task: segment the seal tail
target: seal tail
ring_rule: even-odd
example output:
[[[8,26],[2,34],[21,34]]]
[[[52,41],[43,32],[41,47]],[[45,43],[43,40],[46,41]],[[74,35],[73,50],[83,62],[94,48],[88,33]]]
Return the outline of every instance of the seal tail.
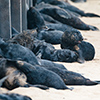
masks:
[[[86,17],[100,17],[100,15],[99,15],[92,13],[86,13]]]

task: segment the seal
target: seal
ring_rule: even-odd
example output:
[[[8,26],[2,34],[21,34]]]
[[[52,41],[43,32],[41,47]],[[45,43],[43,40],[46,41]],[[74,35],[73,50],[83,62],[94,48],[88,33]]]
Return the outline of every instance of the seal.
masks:
[[[18,60],[18,59],[26,61],[34,65],[38,65],[37,64],[39,65],[39,63],[36,57],[33,52],[29,49],[25,47],[18,44],[8,43],[2,40],[4,39],[0,38],[0,47],[2,55],[1,53],[1,55],[6,58],[14,60]]]
[[[81,2],[86,2],[88,0],[71,0],[71,1],[76,3]]]
[[[47,23],[46,26],[50,29],[59,30],[65,32],[66,30],[70,30],[70,31],[74,30],[78,31],[78,30],[68,25],[61,23]]]
[[[78,45],[78,46],[82,52],[82,54],[83,58],[87,61],[93,60],[95,56],[95,50],[94,46],[90,43],[85,41],[83,41],[79,44]]]
[[[38,30],[41,30],[44,26],[45,28],[45,23],[43,18],[39,12],[37,11],[35,7],[30,7],[30,8],[27,12],[27,22],[28,24],[27,25],[28,29],[34,29],[38,28]]]
[[[57,64],[47,60],[39,59],[40,63],[41,61],[41,66],[39,67],[43,67],[49,70],[54,72],[60,76],[63,80],[66,85],[95,85],[100,84],[100,82],[98,81],[91,81],[90,79],[86,78],[80,74],[72,71],[66,70],[68,69],[64,68],[66,67],[61,64]]]
[[[17,94],[13,93],[2,93],[4,94],[0,94],[0,100],[32,100],[30,97]]]
[[[65,33],[59,30],[49,29],[47,30],[43,29],[45,30],[41,30],[41,31],[37,33],[37,39],[41,40],[45,40],[45,42],[53,44],[60,44],[61,40],[60,40],[62,36],[62,35]]]
[[[64,24],[70,25],[71,26],[77,29],[84,30],[98,30],[98,28],[94,27],[96,26],[88,25],[82,21],[80,20],[82,19],[80,19],[71,13],[69,12],[71,11],[66,11],[63,9],[59,7],[48,4],[40,3],[42,4],[37,5],[36,8],[40,13],[46,14],[50,16],[56,20]]]
[[[94,58],[95,54],[95,50],[93,46],[93,45],[88,42],[83,41],[83,39],[82,35],[78,32],[75,31],[71,32],[67,30],[66,30],[63,35],[61,39],[61,48],[64,49],[69,49],[77,52],[79,56],[78,61],[78,62],[83,63],[85,59],[86,60],[92,60]]]
[[[64,10],[68,11],[68,10],[75,15],[78,16],[92,17],[100,17],[100,15],[99,15],[92,13],[86,13],[82,10],[72,5],[68,2],[63,1],[59,0],[52,0],[48,2],[47,0],[41,0],[44,1],[46,3],[57,6],[64,9]],[[72,0],[70,1],[77,2],[84,2],[87,0]]]
[[[27,83],[27,78],[25,74],[16,68],[15,61],[8,60],[4,58],[1,58],[0,61],[0,84],[1,86],[6,88],[10,90],[14,89],[18,87],[37,87],[43,89],[48,89],[48,87],[41,85],[35,85],[37,84],[33,85],[29,83]],[[22,65],[24,64],[22,63],[21,63]]]
[[[58,89],[71,89],[67,87],[66,87],[65,83],[63,81],[60,76],[55,73],[51,71],[46,69],[39,66],[38,65],[34,66],[26,62],[22,61],[17,61],[16,63],[16,67],[21,71],[27,76],[27,82],[29,82],[29,83],[34,85],[35,84],[46,85],[44,86],[52,87]]]
[[[63,35],[61,39],[61,48],[64,49],[69,49],[77,52],[79,56],[78,61],[79,63],[83,63],[84,61],[84,59],[82,55],[82,52],[78,46],[79,42],[80,44],[81,42],[83,39],[83,38],[80,32],[77,31],[77,32],[73,30],[73,31],[70,32],[69,30],[66,30]]]

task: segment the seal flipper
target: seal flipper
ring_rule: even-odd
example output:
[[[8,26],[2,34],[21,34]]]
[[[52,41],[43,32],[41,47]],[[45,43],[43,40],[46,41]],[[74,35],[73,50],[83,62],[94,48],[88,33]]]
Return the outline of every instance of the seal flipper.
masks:
[[[44,85],[37,85],[39,84],[35,85],[33,85],[28,83],[23,86],[25,87],[35,87],[45,90],[49,89],[49,87]]]
[[[85,16],[88,17],[100,17],[100,15],[99,15],[92,13],[86,13]]]
[[[8,77],[9,76],[6,76],[1,79],[0,80],[0,88],[2,86],[4,82]]]
[[[100,84],[100,81],[92,81],[88,79],[87,78],[85,85],[95,85]]]
[[[79,63],[84,63],[85,61],[85,60],[82,55],[82,51],[80,49],[77,51],[79,55],[79,58],[77,59]]]
[[[78,54],[79,56],[77,60],[79,63],[84,63],[85,61],[85,60],[82,55],[82,50],[77,46],[79,45],[75,45],[74,48]]]
[[[49,89],[49,87],[48,86],[40,85],[32,85],[30,86],[35,87],[45,90]]]
[[[74,88],[72,87],[71,88],[67,88],[72,91]]]
[[[91,25],[88,25],[90,29],[90,30],[95,31],[97,31],[100,30],[96,27]]]
[[[100,84],[100,81],[94,81],[95,83]]]

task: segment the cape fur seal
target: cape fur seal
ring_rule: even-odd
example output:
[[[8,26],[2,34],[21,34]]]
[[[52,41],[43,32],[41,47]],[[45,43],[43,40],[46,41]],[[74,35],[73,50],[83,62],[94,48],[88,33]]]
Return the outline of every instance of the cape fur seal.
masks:
[[[78,61],[78,62],[83,63],[85,59],[86,60],[92,60],[94,58],[95,54],[95,50],[93,46],[93,45],[88,42],[83,41],[83,39],[82,35],[78,32],[74,31],[74,30],[71,32],[67,30],[66,30],[62,36],[61,39],[61,48],[64,49],[69,49],[77,52],[79,56]]]
[[[32,100],[30,97],[17,94],[13,93],[2,93],[4,94],[0,94],[0,100]]]

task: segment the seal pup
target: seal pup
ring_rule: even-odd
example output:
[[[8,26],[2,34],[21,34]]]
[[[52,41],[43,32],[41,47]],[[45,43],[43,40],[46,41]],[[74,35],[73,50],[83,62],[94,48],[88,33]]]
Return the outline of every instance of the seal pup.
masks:
[[[77,52],[79,56],[78,61],[78,62],[82,63],[86,60],[92,60],[94,58],[95,54],[95,50],[93,46],[93,45],[88,42],[83,41],[83,38],[80,32],[76,32],[76,31],[71,32],[67,30],[66,30],[63,35],[61,39],[61,48],[64,49],[69,49]]]
[[[16,68],[15,61],[8,60],[4,58],[0,58],[0,84],[1,86],[6,88],[10,90],[14,89],[18,87],[37,87],[43,89],[48,89],[48,87],[41,85],[36,85],[38,84],[33,85],[27,82],[27,78],[25,74]]]

